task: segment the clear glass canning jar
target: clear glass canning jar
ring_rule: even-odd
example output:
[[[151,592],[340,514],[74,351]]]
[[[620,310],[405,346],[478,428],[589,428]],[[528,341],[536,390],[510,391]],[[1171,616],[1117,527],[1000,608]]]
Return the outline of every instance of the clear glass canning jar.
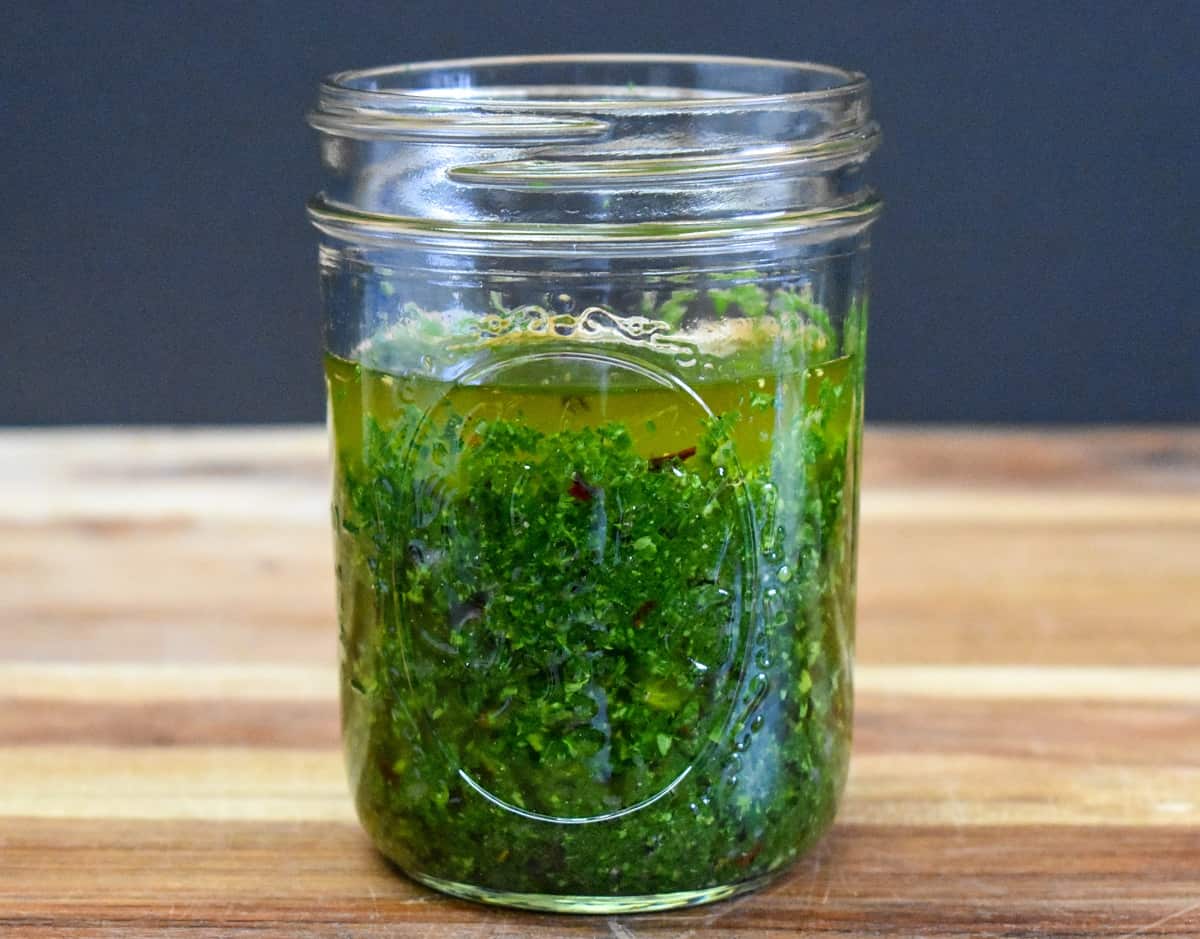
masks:
[[[440,62],[340,73],[325,81],[309,121],[319,131],[325,184],[308,209],[320,236],[342,665],[343,733],[351,783],[361,820],[380,850],[414,878],[451,894],[524,907],[589,912],[652,909],[715,900],[756,886],[783,869],[829,827],[845,779],[851,728],[856,518],[863,384],[868,230],[879,207],[861,172],[878,139],[863,75],[817,64],[712,57],[551,56]]]

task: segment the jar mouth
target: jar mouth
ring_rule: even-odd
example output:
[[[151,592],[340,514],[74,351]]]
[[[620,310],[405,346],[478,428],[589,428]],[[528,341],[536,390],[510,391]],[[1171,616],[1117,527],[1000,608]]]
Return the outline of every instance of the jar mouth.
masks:
[[[588,250],[622,252],[669,243],[689,249],[769,237],[852,234],[874,218],[879,205],[861,170],[879,142],[879,128],[871,116],[869,82],[860,72],[808,62],[722,56],[575,54],[477,58],[414,63],[335,73],[323,82],[309,123],[319,131],[327,184],[310,205],[310,218],[330,237],[493,247],[499,252],[543,250],[544,238],[590,246]]]
[[[403,64],[334,73],[326,78],[321,89],[321,105],[383,111],[438,111],[482,108],[493,111],[558,113],[582,110],[592,114],[659,113],[786,107],[866,94],[870,85],[863,73],[812,62],[712,55],[630,54],[570,54],[468,58]]]

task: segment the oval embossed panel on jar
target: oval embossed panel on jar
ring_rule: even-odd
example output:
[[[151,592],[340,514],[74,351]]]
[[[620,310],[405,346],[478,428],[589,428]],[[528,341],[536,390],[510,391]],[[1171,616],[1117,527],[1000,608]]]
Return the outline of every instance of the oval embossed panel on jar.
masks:
[[[497,350],[495,359],[472,368],[426,407],[410,438],[398,479],[409,480],[407,544],[395,559],[392,587],[409,630],[391,639],[403,645],[408,672],[395,680],[422,684],[434,706],[420,717],[425,731],[473,796],[518,815],[565,823],[600,821],[636,811],[669,793],[725,728],[736,695],[750,618],[754,555],[731,447],[717,467],[696,446],[713,414],[700,395],[678,378],[621,353],[561,350],[548,338]],[[668,452],[651,452],[638,428],[648,425],[688,443]]]

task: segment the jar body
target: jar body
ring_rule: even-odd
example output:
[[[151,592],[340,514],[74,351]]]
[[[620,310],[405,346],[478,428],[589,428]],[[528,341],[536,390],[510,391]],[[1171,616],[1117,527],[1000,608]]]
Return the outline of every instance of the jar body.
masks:
[[[590,912],[660,908],[715,899],[752,887],[786,866],[829,827],[844,783],[851,731],[856,529],[865,336],[866,226],[814,236],[648,253],[580,254],[572,244],[552,241],[514,254],[358,238],[326,225],[321,248],[341,639],[343,734],[357,813],[378,847],[410,875],[450,893],[520,906]]]

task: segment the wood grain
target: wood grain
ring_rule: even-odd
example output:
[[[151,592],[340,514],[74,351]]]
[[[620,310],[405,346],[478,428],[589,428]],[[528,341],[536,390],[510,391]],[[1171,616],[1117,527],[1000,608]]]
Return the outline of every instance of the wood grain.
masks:
[[[1152,936],[1194,939],[1200,924],[1196,844],[1167,829],[1014,826],[840,825],[786,877],[759,893],[709,907],[632,917],[556,917],[476,907],[429,892],[391,871],[353,823],[134,821],[18,819],[4,830],[0,888],[0,929],[6,935],[103,936],[179,935],[207,937],[261,936],[648,937],[919,936]]]
[[[788,876],[760,893],[707,908],[633,917],[565,918],[485,909],[436,895],[396,874],[375,854],[353,819],[338,748],[331,559],[327,528],[323,434],[309,428],[229,431],[13,431],[0,433],[0,936],[591,936],[610,937],[795,936],[1200,936],[1200,431],[1176,429],[1050,432],[872,429],[866,448],[855,747],[846,800],[832,834]]]

